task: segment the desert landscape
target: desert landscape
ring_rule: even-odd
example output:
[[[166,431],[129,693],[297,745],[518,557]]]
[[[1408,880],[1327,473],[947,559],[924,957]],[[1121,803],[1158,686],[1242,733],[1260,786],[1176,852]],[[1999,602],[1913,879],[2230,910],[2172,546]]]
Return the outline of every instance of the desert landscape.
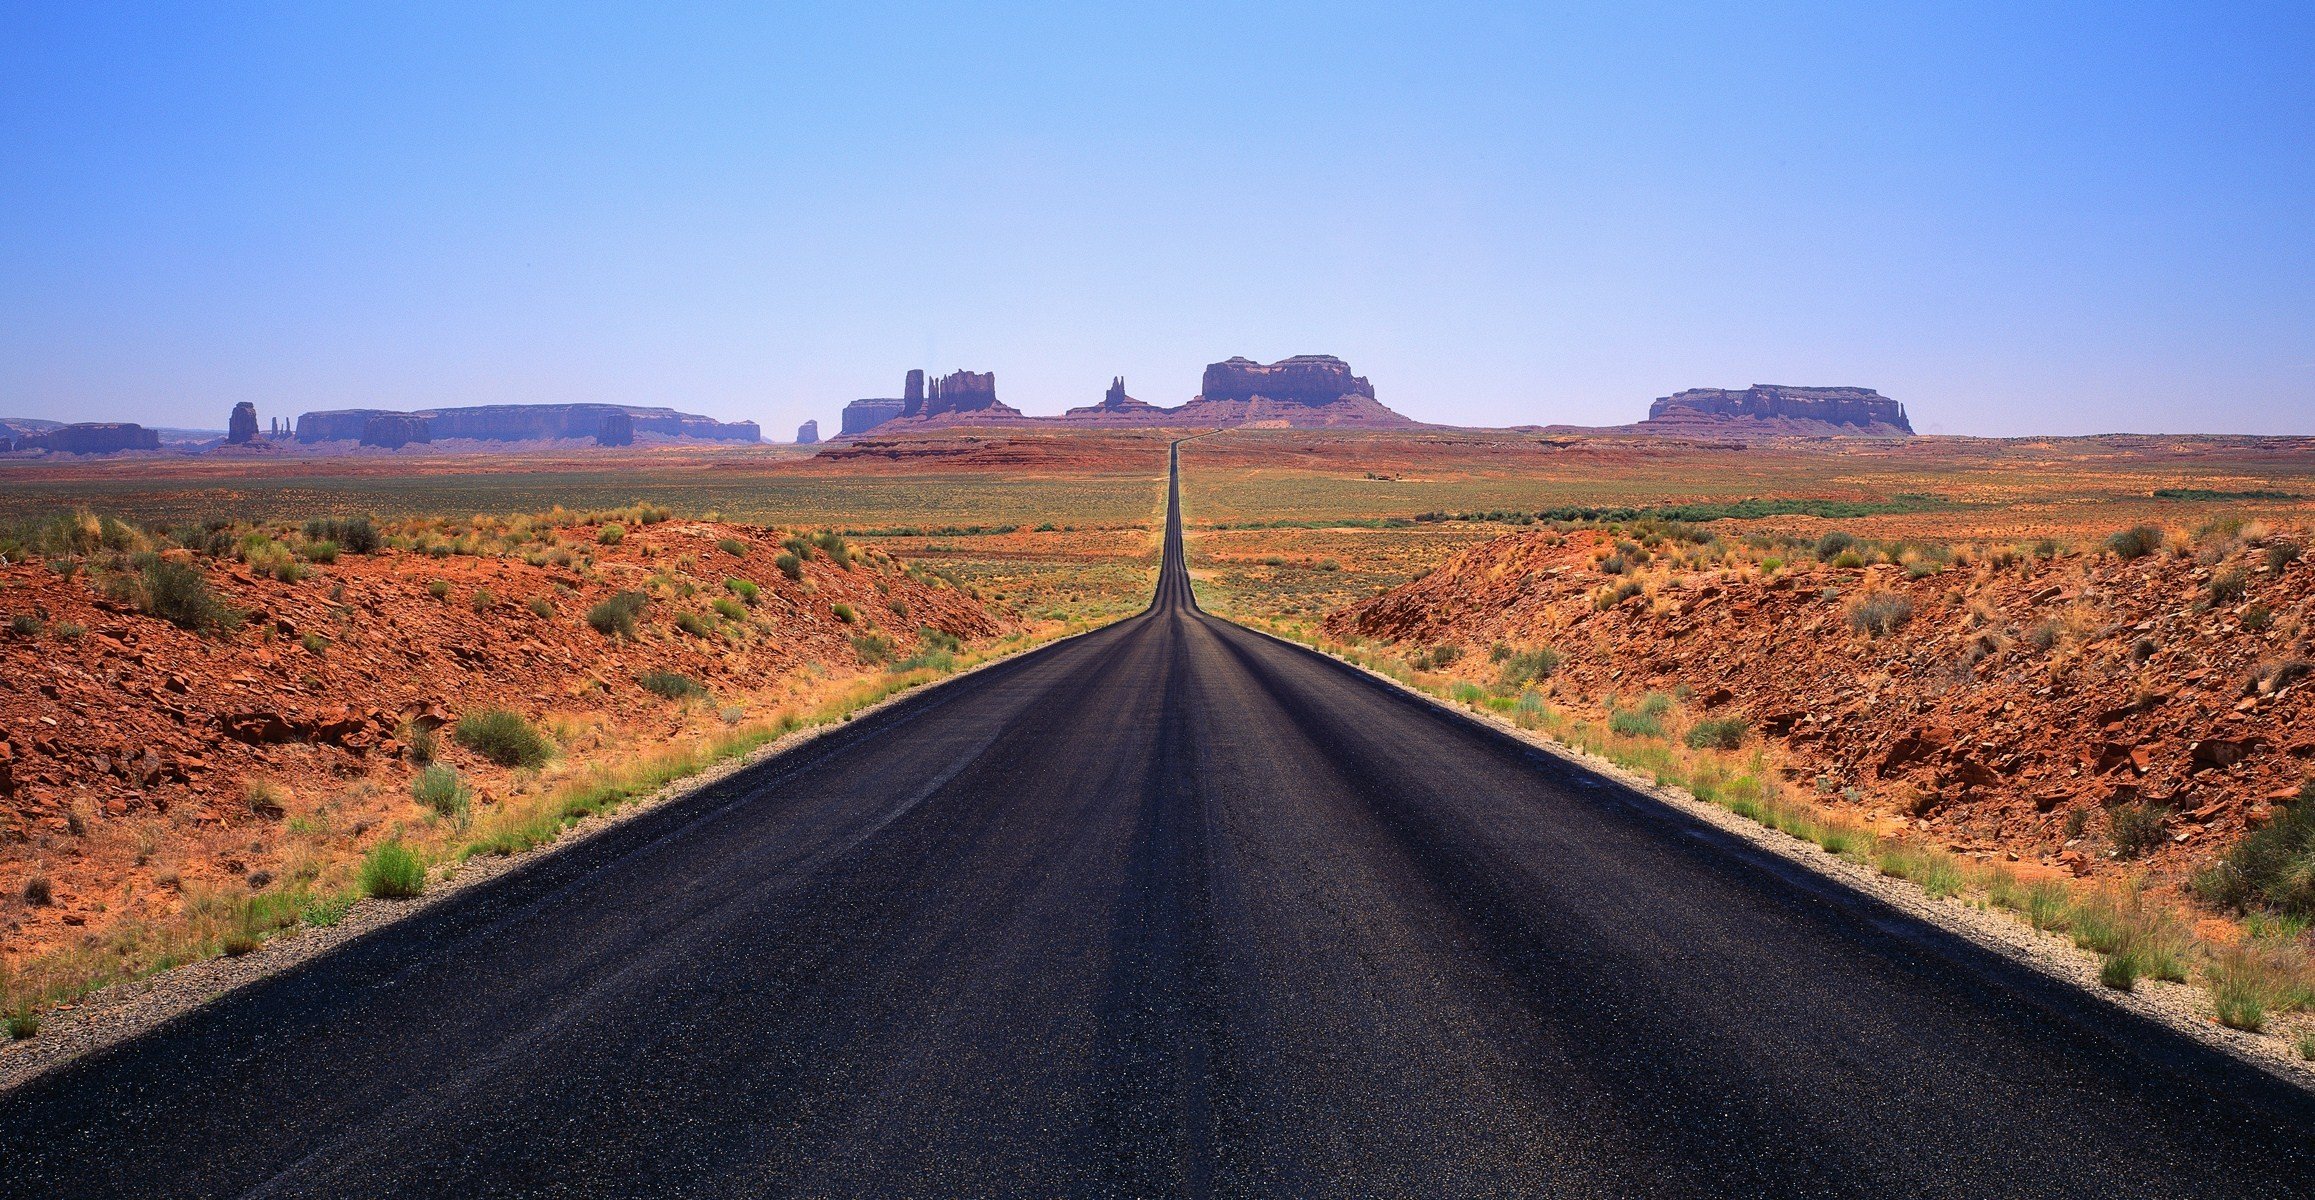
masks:
[[[0,1196],[828,1196],[2281,1197],[2315,1179],[2315,135],[2309,7],[1545,6],[1480,2],[1444,13],[1401,6],[9,6],[0,18],[0,601]]]
[[[87,461],[16,468],[9,481],[8,620],[4,957],[17,1029],[87,986],[250,945],[359,898],[366,853],[390,842],[433,862],[538,843],[537,822],[574,789],[684,747],[760,739],[833,704],[1139,611],[1155,576],[1162,496],[1152,466],[1183,435],[1188,563],[1204,605],[1681,782],[1742,777],[1835,823],[2000,872],[1975,884],[1980,897],[2064,877],[2169,905],[2185,945],[2256,945],[2299,962],[2301,908],[2213,880],[2244,838],[2288,813],[2310,771],[2308,526],[2315,515],[2315,444],[2288,438],[2031,439],[1698,437],[1688,436],[1465,430],[906,428],[839,440],[813,455],[767,447],[432,455],[414,464],[330,457],[289,463]],[[540,749],[497,751],[459,733],[474,711],[510,713]],[[2304,969],[2256,1023],[2293,1031],[2311,998]],[[618,508],[521,512],[549,493]]]

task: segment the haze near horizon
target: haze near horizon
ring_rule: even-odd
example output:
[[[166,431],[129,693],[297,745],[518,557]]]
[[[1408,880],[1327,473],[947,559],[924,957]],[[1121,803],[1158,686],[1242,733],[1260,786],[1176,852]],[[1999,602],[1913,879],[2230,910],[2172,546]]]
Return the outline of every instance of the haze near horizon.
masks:
[[[2305,68],[2315,15],[2301,6],[2149,6],[2093,15],[1983,8],[1677,7],[1608,15],[1483,5],[1428,9],[1186,6],[1136,14],[1009,6],[966,20],[907,5],[644,15],[415,5],[365,11],[178,5],[128,13],[11,3],[0,14],[0,415],[217,428],[237,400],[278,418],[309,409],[564,401],[664,404],[786,432],[857,397],[895,395],[906,368],[995,370],[1004,400],[1038,415],[1094,402],[1114,374],[1145,401],[1180,404],[1215,359],[1335,353],[1372,380],[1382,401],[1418,420],[1471,425],[1628,423],[1680,388],[1768,383],[1869,385],[1906,404],[1923,433],[2315,432],[2315,80]]]

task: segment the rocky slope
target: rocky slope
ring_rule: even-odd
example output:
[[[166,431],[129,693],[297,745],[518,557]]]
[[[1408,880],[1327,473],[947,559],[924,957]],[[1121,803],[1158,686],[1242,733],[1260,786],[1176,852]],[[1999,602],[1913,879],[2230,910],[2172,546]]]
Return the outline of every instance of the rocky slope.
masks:
[[[849,567],[817,548],[791,580],[779,564],[784,534],[765,528],[648,518],[618,525],[575,517],[522,518],[417,534],[414,544],[289,568],[293,532],[235,562],[168,548],[160,554],[197,570],[243,620],[231,631],[196,633],[107,595],[134,572],[117,552],[0,564],[0,962],[87,942],[124,921],[164,919],[203,892],[249,893],[312,862],[373,841],[413,813],[408,737],[486,705],[506,706],[571,739],[559,769],[582,768],[588,754],[629,755],[744,704],[753,718],[925,646],[927,627],[970,642],[1007,631],[1013,623],[951,585],[871,552]],[[533,784],[456,746],[445,730],[439,747],[487,805]],[[631,636],[598,632],[589,608],[622,591],[644,596]],[[685,705],[645,690],[638,679],[653,670],[682,674],[714,699]]]
[[[2258,545],[2220,543],[2197,556],[2161,551],[2133,560],[2102,552],[2037,557],[1998,553],[1920,574],[1921,567],[1808,565],[1764,577],[1755,566],[1666,566],[1678,543],[1648,548],[1601,531],[1509,535],[1454,556],[1430,574],[1326,619],[1331,635],[1463,648],[1458,667],[1484,678],[1491,646],[1550,647],[1566,657],[1547,689],[1572,704],[1684,689],[1697,716],[1741,716],[1798,780],[1923,829],[1963,850],[2035,860],[2079,872],[2134,869],[2141,859],[2176,880],[2296,794],[2315,759],[2314,566]]]

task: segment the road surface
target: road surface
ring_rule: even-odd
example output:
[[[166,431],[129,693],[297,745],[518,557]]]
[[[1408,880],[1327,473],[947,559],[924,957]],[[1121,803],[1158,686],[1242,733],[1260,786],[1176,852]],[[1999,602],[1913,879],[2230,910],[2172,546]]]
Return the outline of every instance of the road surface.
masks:
[[[924,1195],[2307,1195],[2315,1109],[2304,1094],[1633,794],[1319,657],[1198,613],[1183,565],[1176,499],[1154,604],[1144,615],[935,689],[0,1098],[0,1193],[31,1196]]]

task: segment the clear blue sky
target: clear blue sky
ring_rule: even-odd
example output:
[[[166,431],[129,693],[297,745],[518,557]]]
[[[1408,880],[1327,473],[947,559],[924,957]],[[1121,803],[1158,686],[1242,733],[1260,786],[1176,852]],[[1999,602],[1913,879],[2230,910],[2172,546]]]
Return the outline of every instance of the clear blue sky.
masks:
[[[1238,4],[990,6],[977,13],[861,4],[602,7],[392,3],[0,3],[0,414],[218,427],[240,398],[273,417],[312,408],[570,400],[658,403],[762,423],[778,437],[858,396],[895,394],[907,367],[995,369],[1001,397],[1033,413],[1097,401],[1112,374],[1143,400],[1181,403],[1209,360],[1338,353],[1410,416],[1467,424],[1628,422],[1671,390],[1761,382],[1867,384],[1909,404],[1922,429],[1984,434],[2109,431],[2315,432],[2315,5],[1891,5],[1250,7]]]

